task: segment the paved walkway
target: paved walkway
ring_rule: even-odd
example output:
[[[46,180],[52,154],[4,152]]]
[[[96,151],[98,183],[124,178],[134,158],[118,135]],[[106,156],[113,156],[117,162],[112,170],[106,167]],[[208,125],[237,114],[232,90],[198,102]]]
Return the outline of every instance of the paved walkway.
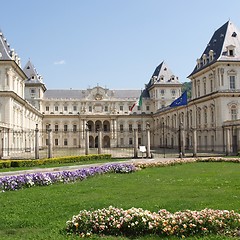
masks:
[[[27,170],[14,171],[4,172],[0,172],[0,178],[7,176],[13,176],[25,174],[37,173],[41,172],[42,173],[56,172],[65,171],[74,171],[78,169],[85,168],[93,167],[110,164],[119,163],[132,163],[151,162],[156,162],[172,160],[177,159],[175,158],[163,158],[153,159],[137,158],[139,159],[134,159],[123,161],[116,162],[100,163],[93,164],[79,165],[67,166],[48,168],[34,168]]]

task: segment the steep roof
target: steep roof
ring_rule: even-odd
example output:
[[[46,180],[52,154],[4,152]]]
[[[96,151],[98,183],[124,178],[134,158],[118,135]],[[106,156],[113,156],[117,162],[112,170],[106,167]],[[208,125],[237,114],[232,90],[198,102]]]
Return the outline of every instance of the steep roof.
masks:
[[[27,78],[26,83],[43,83],[43,81],[42,77],[38,74],[36,69],[30,60],[29,60],[25,66],[23,70],[26,75],[28,79]]]
[[[228,21],[218,29],[215,31],[212,37],[206,47],[200,58],[199,57],[198,62],[189,77],[194,74],[209,66],[218,61],[240,61],[240,33],[239,31],[231,21]],[[233,47],[234,51],[234,55],[229,55],[228,53],[228,49]],[[212,60],[210,55],[210,54],[212,54]],[[205,57],[205,61],[204,63],[204,59]]]
[[[147,86],[148,89],[152,86],[156,84],[181,84],[178,79],[178,77],[176,77],[164,61],[157,66]]]
[[[6,38],[4,36],[2,32],[0,30],[0,60],[11,60],[15,61],[20,67],[21,62],[20,64],[20,59],[14,50],[10,48],[10,44],[8,43]]]

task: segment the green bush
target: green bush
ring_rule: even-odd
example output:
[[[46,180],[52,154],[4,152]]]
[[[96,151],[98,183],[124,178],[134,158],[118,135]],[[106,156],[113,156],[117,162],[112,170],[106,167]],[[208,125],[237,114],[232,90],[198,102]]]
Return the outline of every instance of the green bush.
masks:
[[[32,167],[37,166],[50,164],[55,163],[53,164],[72,163],[81,162],[85,161],[103,159],[111,159],[111,154],[93,154],[91,155],[72,156],[53,158],[47,159],[29,160],[12,160],[8,162],[10,162],[10,166],[8,167]],[[0,166],[1,168],[1,164]]]
[[[7,160],[1,160],[0,163],[0,168],[10,168],[11,166],[11,161]]]

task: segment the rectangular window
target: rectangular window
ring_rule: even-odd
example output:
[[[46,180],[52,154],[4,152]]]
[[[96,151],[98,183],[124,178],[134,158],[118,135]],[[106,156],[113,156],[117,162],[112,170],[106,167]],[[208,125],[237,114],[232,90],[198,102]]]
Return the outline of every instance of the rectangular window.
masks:
[[[232,90],[236,89],[235,82],[235,76],[230,76],[230,89]]]
[[[64,139],[64,146],[67,146],[68,144],[68,143],[67,139]]]
[[[68,129],[68,125],[64,125],[64,131],[67,131]]]
[[[58,111],[58,106],[55,106],[55,111]]]
[[[141,140],[141,138],[138,138],[138,145],[142,145]]]
[[[68,107],[66,106],[64,106],[64,111],[67,111],[68,109]]]
[[[208,144],[208,137],[207,136],[203,137],[205,138],[204,142],[205,141],[204,143],[205,149],[206,151]]]
[[[55,132],[58,132],[58,125],[56,123],[55,128]]]
[[[56,146],[60,145],[58,143],[58,139],[55,139],[55,146]]]
[[[204,95],[206,95],[206,82],[202,83],[204,84]]]
[[[146,106],[146,111],[149,111],[150,110],[150,106]]]
[[[108,130],[107,125],[104,124],[103,129],[104,132],[107,132]]]
[[[120,145],[123,146],[124,144],[124,138],[120,138]]]
[[[141,132],[141,124],[138,124],[138,132]]]
[[[104,109],[106,113],[108,110],[108,106],[104,106],[106,107]]]
[[[207,110],[205,108],[204,113],[204,123],[207,124]]]
[[[49,142],[47,138],[46,140],[46,144],[47,146]]]
[[[74,124],[73,127],[73,132],[76,132],[77,130],[77,125]]]
[[[50,124],[46,124],[46,130],[47,132],[50,128]]]
[[[132,124],[129,124],[129,132],[132,132],[133,131]]]
[[[141,110],[141,106],[137,106],[137,110],[140,111]]]
[[[131,138],[129,138],[129,145],[132,145],[133,143],[133,139]]]
[[[76,146],[77,144],[77,139],[75,137],[73,140],[73,145]]]
[[[176,90],[174,89],[172,90],[171,91],[172,95],[175,96],[176,94]]]
[[[31,89],[31,94],[33,94],[37,91],[35,89]]]
[[[74,105],[73,107],[73,111],[77,111],[77,106]]]
[[[89,106],[89,112],[92,112],[92,106]]]
[[[221,75],[221,84],[223,87],[224,83],[224,78],[222,73]]]
[[[202,148],[201,141],[201,136],[199,136],[198,139],[198,146],[200,150]]]
[[[213,92],[213,80],[210,80],[210,91]]]
[[[237,112],[236,108],[231,108],[231,119],[233,120],[237,120]]]
[[[197,97],[200,97],[200,84],[198,82],[197,89]]]
[[[123,111],[123,106],[121,105],[120,107],[120,111]]]
[[[46,106],[46,111],[49,111],[49,106]]]
[[[123,132],[123,124],[120,124],[120,132]]]

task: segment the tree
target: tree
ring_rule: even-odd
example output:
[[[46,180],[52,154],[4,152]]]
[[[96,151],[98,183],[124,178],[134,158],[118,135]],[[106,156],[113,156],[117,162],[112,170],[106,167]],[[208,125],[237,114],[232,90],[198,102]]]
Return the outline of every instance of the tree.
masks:
[[[188,100],[189,99],[191,99],[192,83],[190,82],[184,82],[182,86],[182,92],[187,91]]]

